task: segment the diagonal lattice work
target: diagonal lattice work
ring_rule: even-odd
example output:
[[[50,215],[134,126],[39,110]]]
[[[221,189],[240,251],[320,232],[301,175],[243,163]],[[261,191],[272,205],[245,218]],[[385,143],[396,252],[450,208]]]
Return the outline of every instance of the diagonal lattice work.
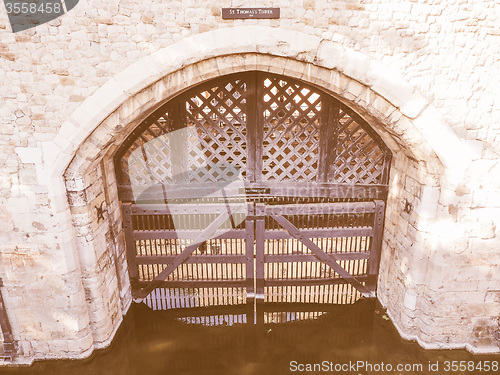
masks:
[[[187,125],[195,129],[195,136],[188,137],[188,163],[190,170],[189,182],[205,182],[228,181],[233,179],[238,170],[244,177],[246,173],[247,149],[246,133],[247,111],[247,101],[246,97],[247,83],[240,79],[234,79],[216,86],[210,87],[202,91],[187,96],[185,101],[187,121]]]
[[[390,152],[370,126],[350,109],[323,91],[291,78],[266,73],[248,72],[219,78],[188,90],[164,105],[150,116],[136,129],[122,146],[118,155],[120,184],[128,185],[174,184],[180,182],[202,184],[233,180],[236,175],[249,182],[261,181],[292,182],[332,182],[340,184],[387,185]],[[188,129],[184,138],[173,141],[168,134],[181,129]]]
[[[319,124],[322,107],[322,100],[320,94],[295,82],[289,82],[278,77],[268,77],[263,80],[263,162],[262,171],[263,179],[270,180],[314,181],[317,175],[319,148]]]
[[[170,110],[166,109],[154,115],[144,122],[137,130],[132,133],[133,140],[120,160],[121,164],[121,183],[128,185],[136,185],[145,186],[157,183],[167,183],[172,182],[172,164],[169,141],[164,136],[173,130],[173,122]]]
[[[348,114],[347,110],[341,106],[338,116],[337,140],[335,150],[335,157],[334,161],[330,167],[330,179],[341,184],[382,184],[386,183],[384,174],[387,155],[372,136],[371,136],[361,124]]]

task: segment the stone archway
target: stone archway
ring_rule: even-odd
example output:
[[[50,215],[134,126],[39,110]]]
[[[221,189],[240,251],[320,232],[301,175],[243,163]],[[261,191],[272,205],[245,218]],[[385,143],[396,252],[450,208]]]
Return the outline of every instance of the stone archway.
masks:
[[[298,80],[261,71],[247,71],[222,76],[193,87],[168,102],[141,123],[120,147],[114,158],[127,252],[127,260],[134,300],[146,299],[150,307],[165,309],[170,305],[205,305],[204,295],[221,295],[210,304],[224,304],[222,296],[231,295],[233,305],[261,305],[257,301],[291,303],[299,301],[333,301],[337,304],[352,303],[362,296],[375,297],[378,263],[391,154],[367,123],[329,95]],[[209,235],[208,223],[232,209],[241,210],[226,225],[222,224]],[[194,233],[209,237],[198,244],[181,245],[184,234],[194,241]],[[259,310],[259,317],[264,321],[271,316]],[[322,214],[313,212],[321,201]],[[330,257],[338,257],[343,266],[331,261]],[[184,288],[196,288],[192,296]],[[345,254],[335,254],[344,251],[352,252],[347,259]],[[216,194],[219,188],[223,189],[223,197]],[[251,218],[242,217],[241,211],[246,212]],[[174,265],[164,265],[175,258]],[[146,202],[156,201],[154,208]],[[286,218],[278,212],[289,212]],[[306,219],[300,212],[309,212]],[[199,216],[190,215],[198,210]],[[171,209],[178,213],[169,215]],[[255,315],[254,308],[248,314]]]
[[[344,102],[366,119],[394,153],[386,218],[378,296],[385,305],[399,330],[406,337],[419,339],[418,328],[406,318],[414,312],[419,293],[418,285],[425,285],[429,257],[423,244],[427,234],[419,229],[435,217],[438,208],[440,187],[452,183],[450,172],[458,159],[467,164],[466,156],[461,151],[459,140],[438,114],[408,83],[361,54],[332,42],[301,33],[254,26],[235,28],[229,34],[222,29],[190,37],[142,59],[111,79],[83,103],[63,126],[54,141],[55,159],[48,173],[52,182],[52,196],[59,204],[59,217],[62,224],[71,217],[74,228],[67,228],[66,244],[68,258],[75,257],[82,273],[82,283],[87,297],[92,334],[82,351],[108,345],[131,301],[130,290],[127,279],[119,209],[111,160],[114,151],[142,119],[168,100],[189,87],[219,75],[250,70],[261,70],[293,77],[317,86]]]

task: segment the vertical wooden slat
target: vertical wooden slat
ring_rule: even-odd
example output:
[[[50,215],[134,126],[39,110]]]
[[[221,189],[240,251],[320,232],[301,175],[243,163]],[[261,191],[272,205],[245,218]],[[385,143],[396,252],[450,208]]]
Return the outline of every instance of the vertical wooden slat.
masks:
[[[256,181],[256,176],[258,173],[258,161],[256,158],[256,149],[260,147],[257,138],[258,129],[257,128],[258,119],[257,121],[257,100],[258,96],[257,91],[257,83],[255,75],[248,74],[244,79],[246,86],[246,90],[245,94],[247,105],[246,141],[247,143],[247,171],[246,180],[250,182]]]
[[[323,105],[320,120],[319,156],[318,165],[318,169],[317,182],[325,182],[329,181],[329,172],[335,159],[335,147],[338,130],[338,118],[339,106],[335,101],[327,99],[325,95],[323,95],[322,104]]]
[[[137,252],[134,238],[133,234],[132,215],[132,203],[122,203],[121,205],[123,221],[123,231],[125,239],[128,266],[128,270],[131,282],[132,292],[133,296],[138,290],[137,282],[138,280],[138,269],[136,261]]]
[[[255,232],[254,234],[255,226],[255,220],[247,217],[245,221],[245,229],[246,233],[245,238],[245,243],[246,249],[245,248],[246,261],[246,285],[247,303],[253,306],[255,293],[254,265],[254,250]],[[247,207],[249,217],[253,217],[254,213],[254,208],[252,203],[249,203]]]
[[[265,235],[264,237],[265,229],[265,222],[264,217],[258,217],[255,221],[255,238],[256,242],[255,269],[255,279],[256,277],[255,285],[256,289],[255,294],[255,300],[256,306],[258,311],[262,310],[262,313],[257,313],[257,324],[263,323],[263,309],[258,309],[258,306],[261,305],[264,300],[264,294],[265,290],[264,283],[264,267]],[[258,208],[264,206],[261,204],[256,204],[256,210],[257,214],[264,211]]]
[[[262,173],[263,163],[263,138],[264,116],[263,102],[264,98],[264,90],[263,92],[264,78],[262,74],[257,73],[251,81],[254,86],[253,91],[255,94],[255,101],[252,107],[249,108],[249,115],[253,115],[252,131],[248,131],[249,136],[253,137],[255,146],[254,151],[254,180],[250,181],[262,181],[263,179]]]
[[[368,286],[371,291],[375,293],[377,280],[376,279],[378,272],[379,267],[383,233],[384,218],[385,202],[380,200],[375,200],[375,211],[373,227],[374,229],[374,234],[371,242],[370,257],[368,261],[368,275],[373,277]]]
[[[176,142],[171,142],[169,143],[171,159],[171,166],[173,181],[175,183],[188,182],[188,174],[187,172],[189,167],[188,162],[189,158],[188,153],[189,152],[188,145],[188,138],[180,139],[180,137],[175,137]],[[186,113],[185,102],[182,97],[176,99],[172,106],[171,115],[173,119],[173,123],[176,125],[176,129],[181,129],[186,127]]]

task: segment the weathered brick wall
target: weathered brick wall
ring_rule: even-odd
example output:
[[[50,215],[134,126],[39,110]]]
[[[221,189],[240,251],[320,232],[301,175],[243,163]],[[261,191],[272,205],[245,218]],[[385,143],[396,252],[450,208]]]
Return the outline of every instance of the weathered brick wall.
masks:
[[[402,333],[427,345],[462,346],[484,351],[499,348],[495,336],[499,325],[500,262],[497,220],[500,215],[498,145],[500,131],[498,79],[494,73],[499,69],[498,21],[493,7],[496,1],[387,1],[210,1],[178,1],[84,0],[70,13],[52,22],[15,34],[11,33],[6,14],[0,6],[0,274],[6,287],[1,288],[21,353],[27,358],[81,356],[109,342],[130,302],[116,195],[104,196],[103,184],[113,185],[113,172],[106,173],[107,181],[102,180],[102,169],[113,170],[109,159],[91,166],[84,180],[69,180],[66,189],[75,192],[69,211],[66,192],[54,185],[50,171],[60,154],[51,141],[69,139],[81,130],[63,125],[80,105],[113,77],[142,58],[191,36],[223,28],[257,25],[313,36],[358,51],[390,75],[397,72],[426,100],[413,115],[417,116],[424,107],[431,106],[444,118],[473,160],[460,171],[441,176],[442,167],[430,161],[411,160],[411,151],[419,152],[417,141],[413,149],[395,153],[388,206],[379,296]],[[327,59],[309,62],[335,69],[340,65],[350,67],[349,76],[364,84],[351,83],[344,97],[354,101],[362,99],[371,80],[364,63],[330,51],[287,51],[287,45],[277,43],[270,34],[261,35],[257,52],[274,53],[306,61],[316,52]],[[280,20],[222,20],[219,15],[221,6],[281,6]],[[252,46],[231,50],[233,34],[229,29],[225,36],[228,48],[214,51],[211,46],[197,47],[222,55],[249,51]],[[104,201],[108,218],[97,223],[94,207]],[[430,146],[438,149],[447,138],[440,133],[428,138]],[[386,101],[399,102],[402,91],[386,89]],[[388,134],[397,139],[406,137],[394,128]],[[405,200],[413,204],[411,214],[403,211]],[[412,117],[412,107],[405,109],[405,115]],[[173,60],[185,52],[181,46]]]

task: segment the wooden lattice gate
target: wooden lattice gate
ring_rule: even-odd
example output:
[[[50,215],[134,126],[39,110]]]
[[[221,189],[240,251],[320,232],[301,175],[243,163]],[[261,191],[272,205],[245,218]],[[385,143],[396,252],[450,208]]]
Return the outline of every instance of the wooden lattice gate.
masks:
[[[130,273],[135,300],[145,299],[153,309],[198,308],[219,305],[245,306],[257,299],[271,303],[353,303],[362,296],[371,297],[375,294],[391,153],[378,136],[361,117],[331,96],[316,88],[291,78],[258,72],[248,72],[221,77],[190,89],[162,106],[138,126],[122,145],[115,158]]]

